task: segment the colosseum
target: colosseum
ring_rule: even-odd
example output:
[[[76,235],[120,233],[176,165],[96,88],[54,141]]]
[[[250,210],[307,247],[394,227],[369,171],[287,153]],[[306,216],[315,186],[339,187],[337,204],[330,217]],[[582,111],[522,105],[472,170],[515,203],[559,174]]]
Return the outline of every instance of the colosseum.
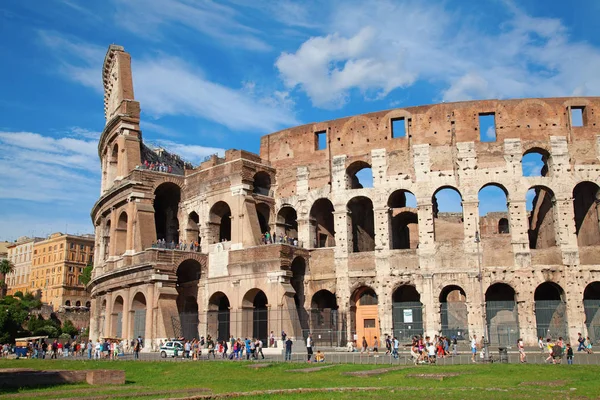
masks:
[[[101,195],[91,212],[96,234],[95,264],[91,283],[91,337],[144,337],[145,351],[160,340],[175,337],[256,337],[265,340],[273,331],[278,339],[283,331],[300,342],[311,332],[317,346],[336,347],[365,336],[369,342],[390,333],[404,341],[417,334],[456,336],[460,339],[487,334],[491,344],[513,344],[520,337],[533,346],[539,336],[576,338],[578,333],[600,340],[600,192],[600,97],[471,101],[395,109],[294,127],[261,137],[259,155],[242,150],[227,150],[223,157],[213,156],[193,167],[174,154],[144,145],[140,128],[140,104],[135,100],[129,54],[114,44],[108,49],[102,70],[106,123],[97,148],[102,167]],[[444,212],[442,191],[457,195],[460,212]],[[533,153],[543,165],[535,175],[526,170],[524,159]],[[480,215],[479,208],[489,201],[506,205],[504,210]],[[492,135],[479,124],[483,116],[495,120]],[[372,185],[359,176],[371,170]],[[482,192],[492,187],[494,195],[482,198]]]

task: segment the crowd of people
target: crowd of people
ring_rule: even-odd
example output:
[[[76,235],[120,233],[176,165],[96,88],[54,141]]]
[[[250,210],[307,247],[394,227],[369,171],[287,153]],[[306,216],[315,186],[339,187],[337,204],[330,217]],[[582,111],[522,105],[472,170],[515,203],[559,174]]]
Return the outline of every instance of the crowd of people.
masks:
[[[193,241],[189,243],[180,240],[177,244],[175,241],[168,242],[163,238],[158,240],[152,244],[152,248],[167,249],[171,250],[192,251],[199,252],[201,248],[198,241]]]
[[[288,234],[281,235],[277,235],[274,231],[272,234],[269,232],[264,232],[261,237],[261,244],[287,244],[292,245],[298,247],[299,243],[298,239],[287,235]]]
[[[164,163],[161,163],[157,162],[158,163],[151,162],[149,163],[146,159],[143,164],[137,167],[141,168],[139,169],[143,169],[160,172],[173,173],[172,165],[168,165]]]

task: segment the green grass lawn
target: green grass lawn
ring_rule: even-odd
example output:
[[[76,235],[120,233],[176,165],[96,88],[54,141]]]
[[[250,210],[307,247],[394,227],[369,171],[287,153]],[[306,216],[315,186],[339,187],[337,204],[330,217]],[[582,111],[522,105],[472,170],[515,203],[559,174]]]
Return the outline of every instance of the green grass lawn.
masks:
[[[375,399],[380,398],[443,399],[527,399],[600,398],[600,366],[566,365],[521,365],[515,364],[428,366],[408,367],[370,376],[350,376],[343,373],[386,368],[380,365],[336,365],[319,371],[306,373],[291,372],[287,370],[320,366],[315,364],[290,364],[276,363],[264,368],[249,368],[247,362],[145,362],[123,361],[111,362],[36,360],[0,360],[0,368],[67,369],[125,369],[127,382],[124,386],[92,387],[86,384],[63,385],[34,389],[8,390],[0,388],[0,398],[37,399],[101,397],[132,399],[174,398],[194,395],[304,388],[308,389],[327,388],[369,388],[361,391],[310,391],[302,393],[279,392],[271,394],[257,393],[243,398],[248,399]],[[439,380],[407,376],[413,374],[452,374],[460,374],[456,376],[446,376]],[[200,388],[209,389],[209,392],[201,392]]]

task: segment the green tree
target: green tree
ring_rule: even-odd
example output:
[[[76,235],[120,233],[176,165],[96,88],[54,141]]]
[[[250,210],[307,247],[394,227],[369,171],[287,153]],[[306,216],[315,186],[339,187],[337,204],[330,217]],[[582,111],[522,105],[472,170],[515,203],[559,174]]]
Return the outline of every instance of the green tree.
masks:
[[[12,342],[18,335],[27,334],[28,332],[22,327],[24,322],[28,319],[30,309],[24,305],[21,299],[10,296],[5,296],[0,302],[0,343]]]
[[[76,336],[79,332],[78,330],[73,324],[70,320],[66,320],[63,324],[62,329],[63,334],[67,334],[71,337]]]
[[[93,266],[94,265],[88,264],[84,269],[81,275],[80,276],[80,281],[85,285],[86,285],[90,282],[92,274]]]
[[[10,260],[6,259],[2,259],[0,262],[0,275],[2,276],[0,288],[0,296],[4,297],[6,294],[6,275],[7,275],[14,271],[14,265]]]

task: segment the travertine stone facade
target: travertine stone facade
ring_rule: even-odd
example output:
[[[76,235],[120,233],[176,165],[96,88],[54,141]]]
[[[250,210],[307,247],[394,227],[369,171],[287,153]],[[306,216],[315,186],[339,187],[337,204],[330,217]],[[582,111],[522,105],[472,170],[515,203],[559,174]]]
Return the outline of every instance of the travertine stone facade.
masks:
[[[600,300],[598,188],[600,173],[600,98],[560,98],[450,103],[390,110],[291,128],[262,137],[260,155],[232,149],[178,175],[144,169],[142,134],[139,128],[139,104],[134,99],[129,55],[119,46],[110,46],[104,65],[106,127],[98,144],[103,174],[102,195],[91,212],[96,229],[96,260],[92,288],[91,336],[145,337],[147,346],[159,339],[181,335],[254,336],[265,338],[270,330],[300,338],[310,331],[321,345],[342,345],[348,340],[393,334],[404,340],[415,334],[449,334],[460,338],[487,333],[492,343],[514,343],[519,336],[532,345],[538,335],[569,336],[573,341],[579,332],[593,336],[600,323],[597,310]],[[490,185],[500,189],[506,199],[506,211],[480,216],[480,191]],[[450,188],[459,193],[463,213],[443,213],[441,190]],[[529,176],[524,156],[536,152],[544,165],[539,176]],[[495,139],[480,135],[482,115],[495,116]],[[365,168],[371,168],[374,187],[363,187],[356,174]],[[262,245],[263,232],[276,233],[276,244]],[[176,250],[157,248],[158,241],[181,246]],[[581,112],[582,126],[571,118]],[[393,131],[401,123],[403,135]],[[199,241],[200,251],[189,247]],[[278,243],[285,234],[288,243]]]

